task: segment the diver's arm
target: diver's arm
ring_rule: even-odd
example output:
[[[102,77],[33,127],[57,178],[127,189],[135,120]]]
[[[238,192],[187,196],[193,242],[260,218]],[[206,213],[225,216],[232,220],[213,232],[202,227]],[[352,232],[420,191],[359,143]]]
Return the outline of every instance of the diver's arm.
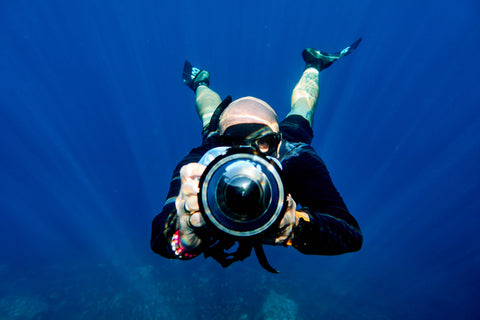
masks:
[[[357,251],[361,248],[363,240],[363,236],[358,226],[351,225],[342,220],[328,214],[308,210],[304,209],[303,213],[309,217],[300,217],[298,226],[294,229],[291,243],[296,249],[305,254],[334,255]]]
[[[291,188],[290,192],[296,202],[304,208],[298,210],[299,223],[294,229],[291,243],[296,249],[305,254],[335,255],[359,250],[362,245],[363,237],[358,224],[354,217],[350,214],[343,200],[335,188],[325,165],[322,160],[311,147],[306,146],[304,152],[300,152],[298,156],[286,160],[285,167],[286,184]]]
[[[173,259],[177,257],[171,247],[171,239],[178,228],[177,225],[177,214],[175,205],[175,201],[179,193],[181,184],[180,179],[180,168],[182,165],[180,163],[174,171],[171,181],[166,201],[162,210],[154,219],[152,223],[151,247],[154,252],[168,258]]]

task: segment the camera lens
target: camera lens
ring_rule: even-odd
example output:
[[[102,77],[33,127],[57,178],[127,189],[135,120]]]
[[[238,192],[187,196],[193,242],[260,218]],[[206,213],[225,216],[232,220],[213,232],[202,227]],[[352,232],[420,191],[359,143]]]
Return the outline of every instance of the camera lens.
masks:
[[[227,234],[240,237],[255,236],[270,227],[284,212],[285,194],[280,174],[281,168],[272,160],[250,148],[232,148],[214,158],[208,165],[199,182],[200,189],[199,200],[200,210],[204,218],[209,225]]]
[[[261,208],[262,193],[259,185],[254,181],[246,177],[239,177],[229,182],[225,190],[225,199],[226,205],[231,212],[235,214],[237,219],[244,220],[250,220],[258,217],[261,212],[263,212],[263,208]]]

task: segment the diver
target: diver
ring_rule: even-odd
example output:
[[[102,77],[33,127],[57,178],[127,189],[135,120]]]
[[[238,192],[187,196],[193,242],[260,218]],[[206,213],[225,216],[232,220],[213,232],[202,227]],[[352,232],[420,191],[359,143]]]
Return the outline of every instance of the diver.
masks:
[[[356,220],[349,212],[342,198],[333,183],[323,161],[310,144],[313,138],[312,122],[319,94],[319,74],[337,60],[351,53],[360,44],[361,38],[341,51],[333,54],[309,48],[303,50],[302,55],[305,62],[305,68],[291,95],[291,109],[284,121],[278,122],[277,115],[273,108],[264,101],[253,97],[243,97],[232,102],[229,95],[223,102],[217,93],[210,88],[210,72],[193,66],[186,60],[182,80],[195,94],[197,111],[203,126],[202,145],[191,150],[175,168],[165,204],[162,210],[154,219],[152,224],[151,245],[153,251],[167,258],[188,260],[202,254],[206,257],[212,257],[225,267],[236,261],[246,259],[255,243],[240,243],[238,250],[232,253],[228,251],[235,243],[235,239],[220,236],[209,228],[200,210],[199,199],[199,180],[206,167],[198,162],[206,152],[219,146],[249,145],[259,152],[279,160],[282,168],[282,179],[288,194],[284,216],[254,240],[263,244],[290,246],[304,254],[327,255],[336,255],[360,250],[364,238]],[[268,266],[262,251],[255,251],[260,262],[268,271],[276,272]]]

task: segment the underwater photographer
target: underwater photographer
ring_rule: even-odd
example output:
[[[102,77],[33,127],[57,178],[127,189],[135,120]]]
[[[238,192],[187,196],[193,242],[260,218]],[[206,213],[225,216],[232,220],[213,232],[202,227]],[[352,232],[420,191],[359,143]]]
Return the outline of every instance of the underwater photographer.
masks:
[[[175,168],[164,209],[153,219],[151,245],[153,251],[168,258],[189,260],[201,254],[215,259],[224,267],[249,256],[253,248],[261,265],[270,272],[278,272],[269,265],[261,244],[291,246],[305,254],[333,255],[356,251],[361,248],[363,237],[356,220],[349,212],[343,200],[333,184],[324,162],[310,145],[313,138],[312,121],[318,98],[320,71],[328,67],[335,61],[352,52],[359,45],[360,39],[338,53],[331,54],[308,48],[302,54],[306,65],[301,78],[293,90],[291,109],[285,120],[279,123],[274,109],[264,101],[253,97],[244,97],[231,102],[230,96],[222,101],[216,92],[210,89],[210,76],[208,72],[194,67],[189,63],[185,63],[183,77],[184,83],[195,92],[197,112],[203,124],[203,140],[201,146],[193,149]],[[236,251],[228,252],[237,243]]]

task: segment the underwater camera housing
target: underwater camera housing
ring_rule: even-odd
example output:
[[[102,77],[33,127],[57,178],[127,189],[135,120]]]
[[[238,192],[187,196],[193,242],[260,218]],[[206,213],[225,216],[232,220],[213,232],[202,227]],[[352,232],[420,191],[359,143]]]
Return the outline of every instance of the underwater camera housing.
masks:
[[[257,235],[269,228],[273,224],[284,215],[286,204],[286,195],[281,177],[281,163],[275,158],[266,156],[252,148],[247,147],[220,147],[212,149],[203,156],[199,163],[206,165],[207,167],[200,179],[199,186],[199,200],[200,210],[205,220],[209,225],[222,232],[235,237],[249,237]]]

